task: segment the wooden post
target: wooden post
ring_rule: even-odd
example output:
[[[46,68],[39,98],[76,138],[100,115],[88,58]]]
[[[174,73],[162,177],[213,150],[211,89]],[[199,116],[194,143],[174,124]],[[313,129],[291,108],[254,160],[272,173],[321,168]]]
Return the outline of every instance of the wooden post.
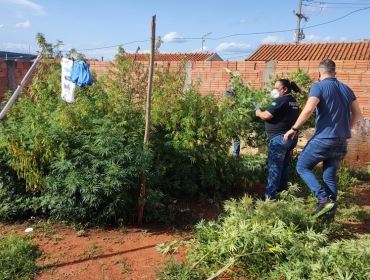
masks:
[[[29,69],[26,74],[19,85],[10,98],[0,113],[0,120],[4,118],[7,113],[17,99],[21,92],[23,88],[26,84],[31,76],[37,65],[41,59],[42,55],[40,53]]]
[[[149,67],[149,72],[147,92],[146,103],[146,116],[144,140],[144,154],[147,151],[150,133],[151,117],[151,104],[152,86],[154,67],[155,42],[156,19],[156,15],[152,16],[151,31],[151,49]],[[139,200],[138,221],[138,225],[141,226],[143,222],[143,217],[145,200],[146,188],[147,179],[145,174],[142,174],[141,180],[141,184]]]

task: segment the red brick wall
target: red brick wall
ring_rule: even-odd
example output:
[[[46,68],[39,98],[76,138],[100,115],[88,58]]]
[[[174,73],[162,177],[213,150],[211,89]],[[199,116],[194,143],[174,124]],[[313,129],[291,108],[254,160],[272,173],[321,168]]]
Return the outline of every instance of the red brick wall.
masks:
[[[365,118],[370,118],[370,61],[336,61],[336,65],[337,77],[340,81],[350,86],[356,95],[362,111]],[[275,73],[283,73],[290,72],[298,68],[307,71],[313,80],[317,80],[318,76],[318,71],[317,67],[320,61],[303,61],[299,62],[277,62]]]
[[[230,86],[229,83],[230,75],[224,70],[227,68],[233,71],[238,71],[242,79],[250,83],[251,86],[255,88],[263,88],[264,68],[265,63],[241,61],[243,62],[212,61],[200,62],[192,62],[191,80],[193,85],[199,84],[200,88],[199,89],[201,94],[205,95],[206,94],[213,93],[217,95],[222,95],[225,89]]]
[[[31,67],[32,63],[31,61],[24,61],[18,60],[20,61],[15,61],[15,74],[14,72],[15,77],[16,85],[20,84],[21,81],[27,72],[30,67]],[[8,74],[6,62],[4,60],[0,60],[0,97],[4,96],[8,89],[9,91],[8,78]]]
[[[1,61],[0,59],[0,99],[3,96],[8,89],[8,84],[7,71],[7,67],[5,63],[5,61]]]

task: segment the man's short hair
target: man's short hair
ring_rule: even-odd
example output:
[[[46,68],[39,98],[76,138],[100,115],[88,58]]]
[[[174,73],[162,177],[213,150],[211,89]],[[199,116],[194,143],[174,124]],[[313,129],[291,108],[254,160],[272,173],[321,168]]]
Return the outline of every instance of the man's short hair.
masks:
[[[321,61],[319,65],[319,70],[322,72],[335,72],[336,68],[335,62],[333,60],[329,59],[324,59],[326,60]]]

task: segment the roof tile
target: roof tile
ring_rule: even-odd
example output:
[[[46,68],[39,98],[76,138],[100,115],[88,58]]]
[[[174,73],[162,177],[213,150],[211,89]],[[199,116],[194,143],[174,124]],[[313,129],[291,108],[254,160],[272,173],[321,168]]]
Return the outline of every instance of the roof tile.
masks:
[[[217,54],[213,52],[195,52],[193,53],[159,53],[155,54],[155,61],[181,61],[185,60],[190,61],[206,61],[210,59]],[[128,57],[137,61],[148,61],[149,59],[149,54],[147,53],[141,53],[135,54],[131,53],[127,53]]]
[[[366,40],[361,42],[343,43],[328,43],[306,44],[284,44],[262,45],[256,52],[246,59],[248,61],[269,61],[271,60],[284,61],[317,60],[321,60],[329,58],[335,60],[370,60],[370,41]]]

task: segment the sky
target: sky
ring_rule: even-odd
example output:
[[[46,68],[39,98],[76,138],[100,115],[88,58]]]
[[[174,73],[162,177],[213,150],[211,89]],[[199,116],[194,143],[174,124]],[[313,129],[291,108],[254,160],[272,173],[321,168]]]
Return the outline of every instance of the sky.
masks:
[[[156,0],[47,0],[0,0],[0,51],[7,51],[27,53],[36,53],[38,49],[35,38],[38,32],[43,34],[48,42],[55,43],[58,39],[63,42],[61,50],[66,52],[73,47],[86,55],[86,57],[108,60],[113,58],[120,44],[128,52],[134,52],[140,47],[139,52],[149,52],[150,46],[151,18],[156,14],[156,36],[160,36],[162,41],[159,52],[192,52],[203,51],[216,52],[225,60],[243,60],[256,50],[261,44],[294,43],[297,18],[294,13],[298,8],[299,0]],[[370,38],[370,0],[303,0],[302,11],[309,21],[302,20],[301,26],[305,35],[301,43],[320,42],[353,42]]]

